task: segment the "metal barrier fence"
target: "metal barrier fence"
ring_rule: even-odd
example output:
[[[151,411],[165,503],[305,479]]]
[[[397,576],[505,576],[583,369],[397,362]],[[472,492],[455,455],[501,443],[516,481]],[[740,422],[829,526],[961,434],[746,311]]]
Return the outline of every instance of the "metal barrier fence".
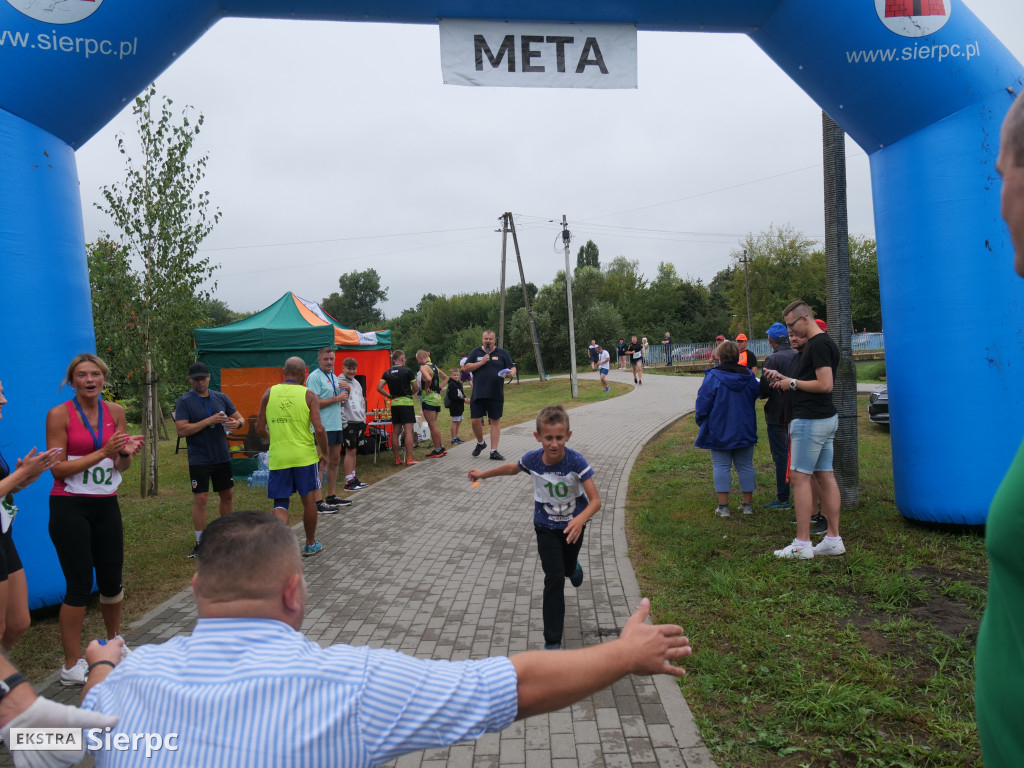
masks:
[[[681,363],[697,362],[709,360],[715,347],[714,342],[696,343],[672,343],[671,348],[671,363]],[[884,352],[884,334],[879,333],[862,333],[854,334],[852,340],[852,352]],[[668,346],[658,343],[649,345],[647,353],[644,358],[645,365],[665,365],[668,361]],[[748,347],[759,360],[763,360],[772,351],[767,338],[749,340]]]

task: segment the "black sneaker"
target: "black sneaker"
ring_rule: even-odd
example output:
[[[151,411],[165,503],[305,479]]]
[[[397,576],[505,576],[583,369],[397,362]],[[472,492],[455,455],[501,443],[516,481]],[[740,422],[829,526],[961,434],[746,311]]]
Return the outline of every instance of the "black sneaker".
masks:
[[[370,486],[369,484],[361,481],[356,477],[345,482],[345,491],[358,491]]]
[[[199,543],[197,543],[188,555],[187,558],[192,559],[196,558],[199,550]]]
[[[425,459],[437,458],[445,456],[448,452],[442,447],[438,447],[440,448],[436,448],[425,455]]]
[[[814,534],[818,534],[827,532],[828,526],[827,519],[820,513],[819,513],[811,517],[811,532]]]
[[[569,578],[571,585],[576,588],[580,587],[584,579],[584,572],[579,562],[577,562],[576,568],[573,574]]]
[[[338,508],[349,506],[353,503],[351,500],[338,497],[335,495],[330,495],[323,501],[329,505]]]
[[[338,511],[339,507],[334,505],[328,504],[324,501],[316,501],[316,509],[319,514],[334,514]]]
[[[496,450],[491,450],[490,455],[490,460],[500,461],[504,461],[505,457]]]
[[[472,453],[473,456],[476,457],[480,455],[487,447],[486,441],[481,443],[477,443]]]

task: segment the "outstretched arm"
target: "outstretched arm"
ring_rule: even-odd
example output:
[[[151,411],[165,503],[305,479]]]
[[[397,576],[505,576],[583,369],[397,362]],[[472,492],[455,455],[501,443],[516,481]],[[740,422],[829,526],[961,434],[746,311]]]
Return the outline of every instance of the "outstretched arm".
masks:
[[[692,651],[681,627],[673,625],[653,625],[644,623],[650,612],[650,603],[645,597],[626,623],[618,639],[578,650],[525,652],[511,657],[518,676],[518,719],[563,708],[604,688],[629,674],[666,674],[679,677],[685,675],[685,669],[673,665],[671,661],[689,656]]]
[[[517,474],[521,471],[518,463],[507,463],[488,470],[470,469],[468,472],[468,478],[472,481],[503,475],[512,476]]]

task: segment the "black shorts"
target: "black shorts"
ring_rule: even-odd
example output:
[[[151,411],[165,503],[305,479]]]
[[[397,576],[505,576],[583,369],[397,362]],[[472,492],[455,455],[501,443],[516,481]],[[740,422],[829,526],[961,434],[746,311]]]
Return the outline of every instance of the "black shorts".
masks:
[[[213,491],[220,492],[233,488],[233,479],[230,461],[218,464],[209,464],[189,465],[189,471],[193,494],[208,493],[211,479],[212,479]]]
[[[392,419],[392,423],[396,425],[401,424],[415,424],[416,422],[414,405],[393,405],[391,409]]]
[[[424,403],[421,406],[422,411],[426,411],[436,412],[438,413],[442,410],[441,406],[435,406]]]
[[[12,535],[13,527],[13,523],[7,532],[0,535],[0,583],[6,581],[9,575],[23,569],[23,565],[14,544]]]
[[[470,414],[472,419],[482,419],[485,413],[490,420],[500,420],[503,412],[503,400],[488,398],[482,398],[478,400],[472,400],[470,404]]]
[[[358,448],[359,442],[365,433],[366,429],[366,424],[362,422],[353,422],[345,425],[342,431],[343,435],[342,444],[345,449],[350,449],[354,450]]]
[[[343,445],[343,430],[331,430],[326,432],[328,446],[335,445]]]

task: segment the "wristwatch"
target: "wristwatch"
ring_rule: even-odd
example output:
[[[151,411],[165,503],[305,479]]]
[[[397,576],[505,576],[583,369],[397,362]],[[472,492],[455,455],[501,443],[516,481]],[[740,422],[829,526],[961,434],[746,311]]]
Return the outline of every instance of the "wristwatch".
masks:
[[[796,391],[797,389],[797,380],[795,379],[791,379],[790,388],[791,390]]]
[[[28,682],[26,678],[19,672],[16,672],[0,682],[0,701],[12,690],[20,684]]]

